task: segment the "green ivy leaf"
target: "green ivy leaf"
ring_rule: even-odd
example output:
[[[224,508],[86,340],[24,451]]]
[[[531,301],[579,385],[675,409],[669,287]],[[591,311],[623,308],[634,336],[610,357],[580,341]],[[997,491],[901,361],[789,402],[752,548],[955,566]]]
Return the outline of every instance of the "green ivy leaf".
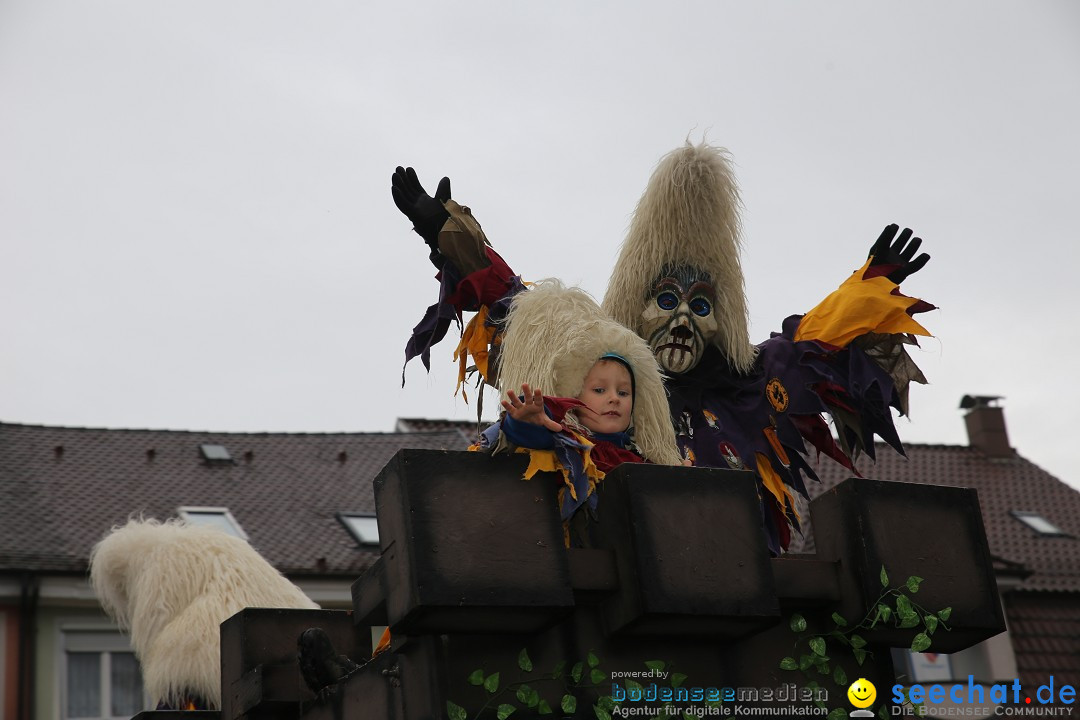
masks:
[[[593,668],[590,673],[590,680],[594,685],[598,685],[603,682],[607,678],[606,674],[598,668]]]
[[[823,675],[830,675],[830,665],[826,662],[818,666],[818,672]]]
[[[644,662],[645,666],[650,670],[654,671],[661,672],[665,669],[666,665],[665,661],[657,660],[649,660]]]
[[[813,653],[824,658],[826,651],[826,644],[824,639],[820,637],[814,637],[809,640],[809,646]]]
[[[781,661],[779,667],[784,670],[798,670],[798,663],[791,657],[784,657]]]
[[[884,706],[880,707],[877,714],[880,720],[889,720],[888,710],[887,712],[886,706],[882,705]]]
[[[865,660],[867,653],[866,651],[860,648],[854,648],[853,651],[854,656],[858,665],[861,666]]]
[[[679,688],[684,683],[688,676],[686,674],[674,672],[670,676],[670,680],[672,688]]]
[[[924,633],[920,633],[915,636],[911,645],[911,650],[914,652],[922,652],[931,646],[931,640],[929,636]]]
[[[484,674],[482,669],[475,670],[468,676],[467,681],[470,685],[478,686],[482,685],[484,681]]]
[[[901,617],[907,616],[914,612],[910,599],[905,594],[899,594],[896,599],[896,608],[897,614]]]
[[[577,662],[572,668],[570,674],[571,680],[575,683],[579,683],[582,676],[583,666],[583,662]]]
[[[938,618],[934,615],[926,615],[923,621],[928,635],[932,635],[938,626]]]
[[[846,627],[848,623],[839,613],[834,612],[831,616],[832,619],[835,624],[840,627]]]
[[[545,700],[540,700],[538,704],[537,710],[538,714],[543,715],[553,714],[552,708],[550,706]]]
[[[892,609],[888,606],[883,604],[879,604],[878,608],[880,611],[882,621],[888,622],[892,616]]]
[[[925,579],[917,576],[910,576],[907,580],[905,584],[908,590],[912,593],[918,593],[920,583]]]
[[[598,704],[604,709],[608,711],[609,713],[613,711],[616,706],[614,699],[609,695],[601,695],[598,700]]]
[[[589,667],[593,668],[597,667],[600,663],[599,659],[594,653],[590,651],[587,655],[587,662]]]
[[[521,685],[516,692],[516,696],[519,701],[530,708],[536,707],[539,702],[539,696],[537,692],[527,685]]]
[[[467,720],[467,711],[463,708],[450,701],[446,701],[447,714],[450,720]]]
[[[880,572],[880,580],[882,587],[888,587],[889,583],[889,579],[885,568],[882,564]]]
[[[533,664],[525,648],[524,648],[519,652],[518,659],[518,665],[520,669],[526,672],[531,672],[533,669]]]
[[[551,675],[552,679],[556,679],[560,678],[565,668],[566,662],[564,661],[559,661],[555,666]]]
[[[499,705],[497,709],[497,716],[498,720],[505,720],[516,711],[516,707],[510,704],[504,704]]]
[[[813,703],[817,708],[823,711],[825,711],[827,708],[825,704],[822,700],[814,700]]]
[[[814,660],[812,656],[804,654],[800,656],[798,666],[799,670],[806,671],[814,664]]]
[[[866,645],[866,640],[857,634],[853,634],[850,638],[850,642],[852,647],[857,649],[862,648]]]
[[[627,690],[632,689],[643,693],[643,688],[641,684],[631,679],[626,679],[625,683]]]
[[[846,674],[841,666],[837,665],[833,671],[833,680],[838,686],[845,687],[849,684]]]
[[[938,618],[943,621],[947,621],[951,615],[952,609],[951,607],[947,607],[937,613]]]
[[[598,705],[594,705],[593,708],[594,714],[598,720],[611,720],[611,716],[609,712]]]
[[[789,625],[791,630],[796,633],[801,633],[805,631],[807,627],[806,619],[799,613],[795,613],[790,617]]]
[[[844,720],[848,718],[848,714],[846,710],[837,708],[833,710],[827,715],[826,720]]]
[[[483,683],[484,688],[490,693],[494,693],[498,690],[500,673],[496,672],[486,677]]]
[[[563,712],[567,714],[572,714],[576,712],[577,702],[576,698],[570,694],[564,694],[561,700],[560,707]]]
[[[917,614],[913,613],[909,615],[902,616],[899,626],[901,628],[911,628],[921,624]]]

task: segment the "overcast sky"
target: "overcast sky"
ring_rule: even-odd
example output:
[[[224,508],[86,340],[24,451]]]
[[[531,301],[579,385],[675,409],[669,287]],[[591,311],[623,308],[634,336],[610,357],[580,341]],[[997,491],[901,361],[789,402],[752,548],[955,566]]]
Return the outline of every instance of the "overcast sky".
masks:
[[[453,395],[452,343],[436,348],[430,376],[417,361],[400,389],[404,342],[437,291],[425,247],[390,200],[390,177],[397,164],[413,164],[431,191],[443,173],[452,177],[455,198],[471,206],[498,250],[526,280],[555,275],[600,297],[635,203],[658,159],[689,137],[730,148],[744,197],[744,258],[755,340],[765,339],[788,314],[805,312],[861,264],[882,227],[891,221],[916,229],[933,260],[903,287],[942,308],[920,319],[935,334],[915,354],[932,385],[912,388],[912,419],[898,421],[904,441],[966,444],[959,401],[963,394],[1003,395],[1011,442],[1022,455],[1080,489],[1073,445],[1080,422],[1077,219],[1080,161],[1080,4],[1068,0],[915,2],[522,2],[418,3],[90,0],[83,2],[0,1],[0,421],[72,426],[253,431],[391,431],[396,417],[468,417],[474,411]]]

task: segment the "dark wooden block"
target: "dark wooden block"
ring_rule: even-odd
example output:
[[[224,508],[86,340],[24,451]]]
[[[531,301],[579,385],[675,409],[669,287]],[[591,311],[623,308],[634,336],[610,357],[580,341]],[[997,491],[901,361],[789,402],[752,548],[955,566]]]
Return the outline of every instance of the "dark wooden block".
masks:
[[[545,627],[572,610],[574,603],[556,500],[557,485],[550,477],[521,480],[528,461],[525,456],[493,457],[479,453],[413,450],[402,450],[386,465],[374,483],[385,579],[387,616],[393,631],[408,634],[459,632],[481,633],[528,632]]]
[[[244,717],[276,717],[282,712],[295,712],[298,702],[313,697],[301,678],[297,661],[297,639],[303,631],[311,627],[320,627],[328,633],[337,651],[359,661],[367,660],[371,650],[359,640],[351,611],[247,608],[221,624],[222,720],[234,720]]]
[[[925,578],[912,600],[931,612],[951,606],[950,631],[939,629],[932,635],[932,649],[938,652],[956,652],[1004,631],[1005,625],[976,491],[971,489],[896,482],[886,482],[860,478],[848,480],[813,501],[811,508],[818,558],[839,560],[843,614],[850,622],[859,620],[872,608],[881,591],[880,568],[885,566],[891,585],[902,585],[910,575]],[[921,627],[903,630],[880,624],[870,640],[899,647],[908,646]]]
[[[355,623],[359,626],[368,627],[376,625],[385,625],[389,623],[386,610],[386,599],[388,592],[385,569],[381,556],[363,575],[352,584],[351,592]]]
[[[623,464],[605,478],[599,501],[599,528],[603,545],[615,550],[620,590],[606,602],[607,622],[611,630],[645,634],[674,633],[736,637],[779,620],[779,609],[763,532],[754,476],[749,472],[695,468],[675,468],[641,464]]]

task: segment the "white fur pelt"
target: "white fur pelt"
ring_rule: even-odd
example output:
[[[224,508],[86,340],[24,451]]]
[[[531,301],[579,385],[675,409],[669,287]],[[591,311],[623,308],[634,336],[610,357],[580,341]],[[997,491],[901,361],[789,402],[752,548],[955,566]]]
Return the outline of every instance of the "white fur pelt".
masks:
[[[499,388],[503,396],[509,389],[517,393],[525,382],[547,394],[571,398],[580,395],[587,374],[601,356],[609,352],[617,353],[628,361],[634,372],[635,393],[632,417],[635,443],[646,459],[659,464],[680,465],[681,457],[677,447],[661,371],[647,343],[634,332],[609,318],[590,295],[577,288],[567,288],[556,280],[543,280],[516,296],[510,308],[500,353]]]
[[[174,706],[187,695],[201,697],[214,708],[221,708],[219,624],[246,607],[313,608],[319,607],[276,570],[245,541],[213,528],[190,525],[178,520],[131,519],[126,525],[113,528],[91,551],[90,580],[105,611],[129,634],[142,667],[145,687],[155,703],[164,701]]]
[[[749,339],[749,324],[740,254],[740,199],[729,154],[726,150],[703,143],[694,146],[688,142],[660,160],[635,210],[629,230],[612,273],[603,303],[604,310],[621,323],[640,333],[643,309],[658,275],[665,266],[687,265],[709,272],[717,294],[714,310],[720,328],[712,340],[737,370],[745,372],[752,366],[756,352]]]

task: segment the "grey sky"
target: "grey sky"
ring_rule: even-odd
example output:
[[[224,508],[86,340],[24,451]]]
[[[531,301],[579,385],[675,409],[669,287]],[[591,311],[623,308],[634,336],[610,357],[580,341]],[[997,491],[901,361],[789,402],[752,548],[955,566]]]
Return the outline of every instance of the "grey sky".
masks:
[[[966,443],[958,402],[964,393],[1004,395],[1011,440],[1023,455],[1080,488],[1070,448],[1079,422],[1076,220],[1080,135],[1080,5],[1069,1],[999,2],[570,2],[524,3],[188,2],[3,0],[0,14],[0,420],[40,424],[260,431],[390,430],[398,416],[466,417],[474,411],[454,396],[450,342],[436,349],[430,377],[417,362],[399,389],[404,342],[436,292],[425,249],[391,202],[388,180],[396,164],[413,164],[431,190],[442,173],[452,176],[455,198],[471,206],[498,250],[527,280],[556,275],[601,297],[630,213],[657,159],[687,138],[706,138],[734,153],[744,199],[745,265],[755,339],[764,339],[790,313],[805,312],[858,266],[885,223],[913,226],[934,259],[903,288],[943,308],[921,319],[936,334],[915,355],[933,385],[912,389],[912,422],[898,422],[907,442]]]

